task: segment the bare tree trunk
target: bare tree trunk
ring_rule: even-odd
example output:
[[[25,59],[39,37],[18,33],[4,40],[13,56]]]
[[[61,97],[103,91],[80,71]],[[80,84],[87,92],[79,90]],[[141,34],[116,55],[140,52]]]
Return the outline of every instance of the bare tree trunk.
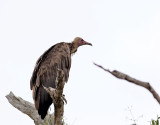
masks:
[[[67,104],[67,102],[63,94],[63,90],[65,82],[64,79],[64,74],[62,70],[58,70],[56,81],[56,87],[55,89],[50,87],[48,88],[47,88],[43,86],[45,90],[49,93],[53,101],[55,111],[54,112],[54,125],[62,125],[64,124],[63,120],[64,104],[64,100]]]
[[[45,90],[49,93],[52,99],[54,106],[54,114],[49,114],[44,118],[46,119],[42,120],[37,111],[35,108],[34,104],[31,103],[22,99],[21,97],[17,97],[11,92],[7,95],[6,96],[6,97],[11,105],[13,106],[23,113],[27,115],[34,121],[35,125],[64,125],[63,117],[64,109],[64,101],[67,102],[63,94],[63,90],[65,82],[64,81],[64,74],[62,70],[58,70],[56,81],[56,88],[50,88],[52,87],[47,88],[43,86]]]

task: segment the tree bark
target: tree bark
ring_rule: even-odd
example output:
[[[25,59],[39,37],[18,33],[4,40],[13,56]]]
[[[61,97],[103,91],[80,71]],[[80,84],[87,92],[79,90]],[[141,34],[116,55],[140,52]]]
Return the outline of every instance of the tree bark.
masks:
[[[47,88],[43,86],[45,90],[49,93],[53,101],[55,111],[54,112],[54,125],[64,125],[63,118],[64,106],[64,102],[66,102],[67,104],[67,102],[63,94],[63,90],[65,82],[64,79],[64,74],[62,70],[58,70],[56,81],[56,87],[55,89],[50,87],[48,88]]]
[[[157,101],[160,105],[160,96],[158,94],[150,84],[149,82],[144,82],[136,79],[128,75],[116,70],[111,71],[108,69],[106,69],[100,65],[99,65],[95,63],[93,64],[100,68],[107,72],[108,72],[114,76],[120,79],[122,79],[137,85],[145,88],[149,91],[150,91],[153,96]]]
[[[11,105],[13,106],[23,113],[27,115],[34,121],[35,125],[64,125],[63,117],[64,109],[64,102],[67,102],[63,94],[63,90],[65,82],[64,79],[64,74],[62,70],[58,70],[56,81],[56,88],[50,88],[52,87],[47,88],[43,86],[45,90],[49,93],[52,99],[54,106],[54,110],[55,110],[53,114],[49,114],[44,118],[46,119],[42,120],[37,111],[35,108],[34,104],[31,103],[22,99],[21,97],[17,97],[11,92],[7,95],[6,96],[6,97]]]

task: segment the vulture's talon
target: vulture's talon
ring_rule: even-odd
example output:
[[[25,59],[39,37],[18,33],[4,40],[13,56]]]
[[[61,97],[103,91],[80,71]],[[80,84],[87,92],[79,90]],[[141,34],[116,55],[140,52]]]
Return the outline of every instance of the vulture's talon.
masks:
[[[64,94],[61,96],[62,101],[66,103],[64,104],[67,104],[67,101]]]

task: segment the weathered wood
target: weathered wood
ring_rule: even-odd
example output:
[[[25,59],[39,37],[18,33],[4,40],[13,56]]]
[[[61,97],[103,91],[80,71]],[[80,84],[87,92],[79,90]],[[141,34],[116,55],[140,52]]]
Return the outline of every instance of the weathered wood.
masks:
[[[64,75],[63,71],[59,69],[58,70],[56,80],[56,87],[55,89],[50,87],[48,88],[47,88],[43,86],[45,90],[49,93],[53,101],[54,107],[54,125],[64,125],[63,119],[64,107],[64,100],[66,103],[66,100],[63,95],[63,90],[65,82]]]
[[[114,76],[120,79],[122,79],[135,84],[145,88],[149,91],[150,91],[153,96],[157,101],[160,105],[160,96],[158,94],[150,84],[149,82],[144,82],[136,79],[128,75],[116,70],[112,71],[111,71],[108,69],[106,69],[100,65],[99,65],[95,63],[93,64],[95,65],[107,72],[108,72]]]
[[[47,115],[45,119],[43,120],[42,120],[34,106],[35,105],[31,103],[22,99],[21,97],[18,97],[13,94],[13,92],[11,92],[7,95],[6,96],[6,97],[8,100],[10,104],[23,113],[27,115],[34,121],[35,125],[52,125],[53,123],[53,115],[51,114]]]

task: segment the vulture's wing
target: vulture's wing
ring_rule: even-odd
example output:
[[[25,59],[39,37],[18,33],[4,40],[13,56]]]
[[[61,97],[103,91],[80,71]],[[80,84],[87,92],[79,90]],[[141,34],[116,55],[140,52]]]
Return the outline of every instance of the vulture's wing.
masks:
[[[55,88],[55,82],[57,74],[57,69],[62,69],[65,75],[65,81],[67,82],[69,76],[69,72],[71,64],[71,58],[70,49],[67,43],[58,43],[50,48],[38,59],[34,70],[30,81],[30,86],[32,90],[33,88],[33,97],[36,109],[37,109],[39,114],[40,114],[43,120],[46,115],[49,107],[52,103],[52,100],[50,96],[43,88],[43,86],[47,87],[51,87]]]

